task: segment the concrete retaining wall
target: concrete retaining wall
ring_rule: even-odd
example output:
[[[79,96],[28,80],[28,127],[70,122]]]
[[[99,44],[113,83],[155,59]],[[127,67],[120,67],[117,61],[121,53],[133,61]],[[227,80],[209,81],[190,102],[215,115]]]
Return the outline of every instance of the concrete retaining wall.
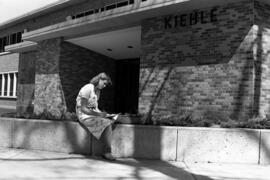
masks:
[[[118,125],[114,128],[114,132],[112,146],[113,154],[117,157],[129,157],[149,159],[176,160],[176,155],[177,133],[177,128],[171,127],[144,126],[142,125]],[[100,155],[102,152],[102,143],[97,141],[93,138],[92,147],[93,145],[93,151],[92,151],[94,155]]]
[[[1,117],[0,122],[0,146],[10,148],[18,148],[40,150],[60,152],[70,153],[91,154],[91,138],[86,130],[81,127],[77,122],[66,122],[43,120],[38,120],[16,119],[7,118],[3,119]]]
[[[270,164],[270,131],[268,130],[263,130],[261,131],[260,148],[260,163],[263,164]]]
[[[174,161],[205,162],[238,163],[270,164],[270,130],[233,129],[213,128],[166,127],[162,126],[126,125],[118,125],[114,126],[114,132],[112,145],[113,153],[116,157],[129,157],[149,159],[157,159]],[[5,147],[31,149],[71,153],[76,153],[92,155],[100,155],[103,151],[103,143],[94,139],[86,129],[76,122],[67,122],[44,120],[34,120],[7,118],[0,118],[0,146]]]
[[[211,128],[179,128],[178,131],[178,142],[177,159],[178,161],[193,162],[223,162],[228,163],[232,162],[243,163],[258,163],[260,144],[260,130],[233,129]]]

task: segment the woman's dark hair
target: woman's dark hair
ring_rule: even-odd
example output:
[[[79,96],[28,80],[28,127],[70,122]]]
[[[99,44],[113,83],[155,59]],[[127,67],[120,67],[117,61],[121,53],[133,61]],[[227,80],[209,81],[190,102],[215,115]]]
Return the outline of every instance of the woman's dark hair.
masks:
[[[99,82],[100,78],[102,80],[107,80],[108,84],[108,85],[112,85],[112,82],[110,76],[103,72],[99,74],[94,77],[90,80],[90,83],[94,85],[95,86],[97,86]]]

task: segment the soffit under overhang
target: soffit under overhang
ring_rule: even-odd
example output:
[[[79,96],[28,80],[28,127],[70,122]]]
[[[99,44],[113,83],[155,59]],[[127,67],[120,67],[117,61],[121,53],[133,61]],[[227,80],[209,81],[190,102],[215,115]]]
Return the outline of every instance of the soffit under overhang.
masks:
[[[137,27],[132,27],[119,30],[112,31],[101,33],[97,33],[97,34],[80,37],[74,38],[67,40],[65,40],[69,42],[85,48],[112,58],[117,60],[126,59],[132,59],[139,58],[141,54],[141,27],[139,26],[135,26]]]

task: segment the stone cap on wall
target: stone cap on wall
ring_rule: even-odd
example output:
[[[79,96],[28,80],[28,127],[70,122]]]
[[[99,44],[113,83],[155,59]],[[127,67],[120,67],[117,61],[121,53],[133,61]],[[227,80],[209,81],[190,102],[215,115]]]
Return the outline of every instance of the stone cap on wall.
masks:
[[[32,51],[37,49],[37,43],[35,42],[27,41],[23,41],[23,42],[10,45],[6,46],[5,47],[5,51],[16,53],[26,52],[28,51]]]

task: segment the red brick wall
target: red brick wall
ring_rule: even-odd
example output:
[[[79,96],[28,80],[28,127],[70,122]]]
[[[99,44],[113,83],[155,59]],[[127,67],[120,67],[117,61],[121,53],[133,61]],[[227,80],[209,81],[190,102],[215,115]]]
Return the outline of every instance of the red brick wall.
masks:
[[[22,53],[20,54],[19,65],[18,81],[17,94],[18,94],[17,99],[17,103],[16,110],[17,108],[17,113],[19,116],[28,115],[33,113],[33,103],[35,84],[35,72],[36,52],[34,51],[30,51],[32,52],[28,52]]]
[[[82,86],[88,83],[91,78],[102,72],[105,72],[110,75],[114,83],[115,75],[115,60],[105,56],[89,50],[73,44],[66,42],[61,42],[60,68],[60,72],[61,82],[67,104],[68,111],[73,112],[75,111],[75,101],[79,91]],[[101,91],[101,95],[100,97],[99,104],[100,108],[109,111],[114,111],[114,87],[107,87]]]
[[[245,1],[240,3],[228,4],[224,6],[219,6],[196,10],[200,16],[200,11],[209,12],[214,8],[216,15],[217,21],[204,24],[200,22],[192,26],[165,28],[164,18],[169,16],[160,17],[144,20],[142,24],[142,50],[140,76],[140,88],[139,109],[140,113],[153,120],[157,120],[176,119],[186,111],[198,114],[211,111],[236,118],[243,118],[251,115],[253,106],[253,52],[253,32],[252,28],[253,20],[253,3],[249,1]],[[172,15],[173,17],[196,12],[187,10],[186,12],[180,12]],[[205,17],[210,16],[206,12]]]

